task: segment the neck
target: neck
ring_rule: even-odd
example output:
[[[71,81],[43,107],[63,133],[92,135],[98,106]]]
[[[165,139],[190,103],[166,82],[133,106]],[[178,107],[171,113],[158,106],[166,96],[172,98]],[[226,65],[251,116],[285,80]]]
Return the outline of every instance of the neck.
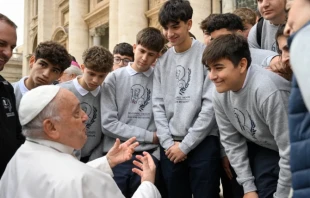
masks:
[[[85,82],[82,76],[81,78],[77,78],[78,82],[85,90],[89,91],[93,91],[95,89],[90,89]]]
[[[143,69],[138,69],[140,68],[136,67],[136,63],[134,61],[131,65],[131,68],[137,72],[140,73],[148,71],[150,67],[147,67]]]
[[[32,80],[30,76],[29,77],[25,79],[24,83],[27,89],[30,90],[37,87],[33,81]]]
[[[177,46],[174,46],[175,51],[178,53],[179,53],[183,52],[187,50],[191,47],[192,43],[192,41],[191,37],[188,36],[184,42]]]
[[[245,82],[245,80],[247,75],[248,69],[245,73],[240,75],[239,79],[240,79],[236,84],[236,86],[234,90],[231,90],[235,92],[236,92],[242,89]]]
[[[276,26],[282,24],[284,24],[286,20],[286,15],[284,14],[285,15],[276,18],[272,20],[269,20],[271,24],[276,25]]]

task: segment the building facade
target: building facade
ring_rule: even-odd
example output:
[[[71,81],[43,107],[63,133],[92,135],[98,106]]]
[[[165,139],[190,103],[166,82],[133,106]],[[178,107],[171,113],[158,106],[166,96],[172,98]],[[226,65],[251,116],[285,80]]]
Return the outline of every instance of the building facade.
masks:
[[[166,0],[24,0],[25,10],[24,15],[24,37],[23,60],[23,67],[22,72],[23,76],[29,74],[29,59],[38,43],[48,40],[51,40],[59,42],[66,47],[70,54],[76,57],[77,61],[81,64],[83,51],[89,47],[95,45],[101,45],[112,51],[115,45],[120,42],[127,42],[134,45],[137,32],[146,27],[151,26],[161,29],[157,19],[159,10]],[[198,40],[202,40],[202,33],[199,27],[199,23],[211,13],[219,13],[232,12],[239,5],[253,7],[256,1],[250,0],[221,0],[189,0],[194,10],[193,19],[193,26],[191,32],[195,35]]]

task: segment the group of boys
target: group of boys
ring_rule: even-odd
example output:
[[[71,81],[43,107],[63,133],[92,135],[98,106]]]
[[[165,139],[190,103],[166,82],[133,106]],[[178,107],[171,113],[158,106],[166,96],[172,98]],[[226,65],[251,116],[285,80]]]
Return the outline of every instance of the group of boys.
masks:
[[[116,46],[113,55],[103,47],[95,46],[84,51],[82,69],[83,75],[59,85],[73,92],[79,100],[82,108],[88,116],[86,124],[88,140],[82,149],[74,152],[83,163],[100,157],[109,151],[117,138],[124,142],[134,136],[139,143],[130,160],[113,167],[114,179],[125,197],[131,197],[139,185],[141,178],[132,172],[134,158],[144,151],[149,152],[158,168],[155,183],[164,197],[219,197],[219,191],[222,156],[226,162],[224,170],[231,181],[237,180],[240,185],[230,196],[250,198],[288,197],[291,184],[290,161],[290,151],[287,108],[290,91],[290,82],[276,73],[266,70],[279,71],[272,67],[272,60],[277,54],[269,50],[275,51],[274,40],[281,55],[281,60],[284,65],[288,62],[286,38],[282,39],[284,31],[277,28],[277,36],[268,40],[266,35],[274,25],[282,23],[282,16],[273,16],[266,10],[265,0],[258,1],[260,10],[265,18],[261,38],[261,47],[257,47],[258,43],[249,44],[242,32],[246,29],[239,16],[232,14],[216,14],[202,22],[201,27],[204,33],[209,34],[208,46],[190,37],[193,10],[188,0],[172,0],[166,2],[159,11],[159,22],[163,29],[163,35],[155,28],[145,28],[139,32],[132,50],[133,54],[124,53],[131,47],[126,45]],[[14,85],[17,109],[20,99],[25,92],[38,86],[53,83],[71,63],[70,55],[58,44],[51,42],[45,42],[40,44],[30,62],[31,72],[29,77],[25,77]],[[163,54],[160,53],[164,46],[166,38],[172,47]],[[250,30],[249,41],[257,38],[251,34],[256,34],[257,24]],[[155,69],[151,66],[156,61]]]

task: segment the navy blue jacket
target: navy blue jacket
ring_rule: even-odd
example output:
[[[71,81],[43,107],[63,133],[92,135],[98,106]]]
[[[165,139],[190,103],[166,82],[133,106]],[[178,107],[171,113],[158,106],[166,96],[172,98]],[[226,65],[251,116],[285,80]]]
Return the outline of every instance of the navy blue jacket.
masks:
[[[295,77],[293,77],[292,84],[292,88],[289,103],[289,126],[291,146],[291,150],[290,154],[291,156],[290,160],[292,175],[292,186],[294,190],[294,198],[310,198],[310,114],[305,105],[300,91]]]

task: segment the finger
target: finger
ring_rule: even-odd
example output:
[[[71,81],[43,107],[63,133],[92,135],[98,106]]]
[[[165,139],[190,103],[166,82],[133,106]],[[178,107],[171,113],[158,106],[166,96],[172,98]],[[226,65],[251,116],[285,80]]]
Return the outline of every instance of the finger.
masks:
[[[169,148],[168,151],[167,149],[165,153],[166,155],[167,156],[170,154],[171,150]]]
[[[139,168],[139,169],[143,170],[143,164],[140,162],[136,160],[135,161],[134,159],[133,164]]]
[[[118,148],[119,148],[120,144],[120,139],[118,137],[115,142],[113,147]]]
[[[132,143],[129,147],[134,150],[139,144],[139,142],[136,142]]]
[[[125,142],[123,143],[126,144],[128,146],[129,146],[135,142],[136,141],[136,137],[133,137],[129,139]]]
[[[152,154],[150,154],[147,152],[143,152],[144,156],[146,157],[147,161],[148,164],[146,164],[150,167],[156,167],[153,159],[151,155]]]
[[[144,172],[136,168],[133,168],[132,171],[133,172],[137,174],[141,177],[142,177],[143,173]]]

